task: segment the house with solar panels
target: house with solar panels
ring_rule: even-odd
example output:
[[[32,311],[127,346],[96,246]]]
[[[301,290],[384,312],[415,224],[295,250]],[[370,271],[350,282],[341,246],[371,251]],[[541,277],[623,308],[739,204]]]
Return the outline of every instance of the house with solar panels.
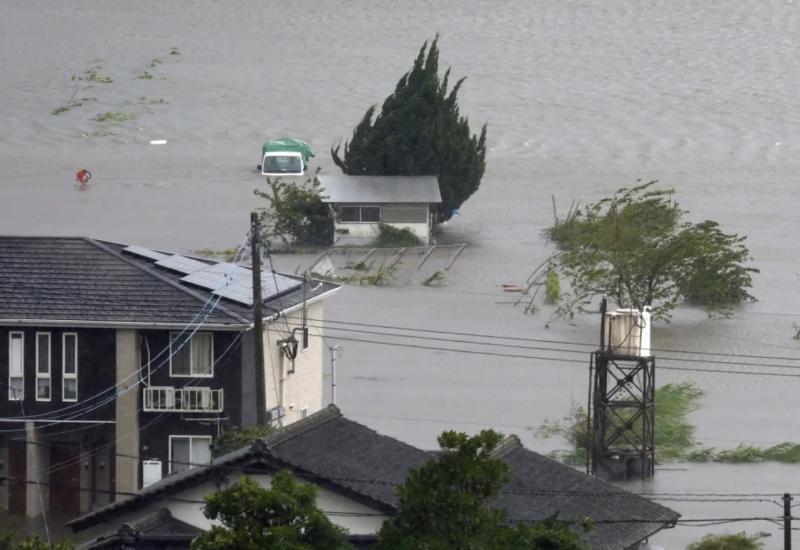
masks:
[[[322,175],[317,176],[323,188],[323,200],[334,210],[334,223],[335,243],[341,245],[368,245],[378,237],[381,224],[411,231],[425,246],[430,242],[434,224],[434,213],[437,205],[442,202],[437,176],[364,176],[342,175]]]
[[[86,238],[0,236],[0,480],[0,508],[32,517],[46,511],[49,517],[69,519],[120,500],[163,478],[210,462],[215,438],[229,428],[256,424],[256,370],[253,328],[252,271],[247,266]],[[324,318],[323,301],[338,289],[337,285],[266,271],[262,275],[266,401],[269,417],[276,426],[286,426],[322,408],[323,347],[320,331],[307,326]]]

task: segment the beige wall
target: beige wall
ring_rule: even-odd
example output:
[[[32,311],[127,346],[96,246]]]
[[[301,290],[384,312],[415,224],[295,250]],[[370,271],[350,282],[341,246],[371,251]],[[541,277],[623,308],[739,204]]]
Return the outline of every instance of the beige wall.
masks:
[[[318,335],[318,329],[310,328],[308,349],[302,351],[302,311],[298,309],[268,325],[265,330],[266,401],[268,410],[281,405],[287,414],[283,421],[284,425],[295,421],[303,417],[303,409],[307,409],[309,415],[322,408],[323,382],[324,342]],[[300,342],[292,374],[292,362],[281,353],[277,341],[287,338],[296,327],[295,336]],[[322,319],[324,314],[323,301],[308,305],[307,317],[311,319]]]
[[[138,375],[134,375],[138,369],[136,338],[136,330],[118,330],[116,334],[116,379],[118,391],[118,396],[115,401],[116,423],[116,458],[115,462],[116,484],[116,490],[121,493],[138,491],[139,487],[139,468],[138,459],[130,458],[139,456],[139,431],[138,414],[139,396]],[[131,386],[135,386],[127,391]]]

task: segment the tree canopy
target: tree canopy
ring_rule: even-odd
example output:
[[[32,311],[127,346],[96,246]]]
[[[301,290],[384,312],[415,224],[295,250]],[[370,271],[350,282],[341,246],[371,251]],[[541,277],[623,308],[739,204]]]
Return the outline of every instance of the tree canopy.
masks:
[[[580,535],[570,529],[569,525],[554,518],[531,524],[508,525],[505,511],[489,506],[490,501],[498,496],[502,487],[508,480],[508,468],[503,462],[491,456],[502,439],[502,435],[490,430],[485,430],[474,436],[453,432],[444,432],[438,439],[443,453],[409,473],[405,483],[398,488],[399,505],[396,514],[384,523],[379,533],[378,549],[407,550],[417,549],[440,550],[455,548],[466,550],[484,550],[526,548],[536,550],[556,549],[565,550],[579,550],[585,548]]]
[[[333,237],[333,218],[331,210],[322,200],[322,186],[315,174],[300,185],[277,178],[266,177],[267,190],[255,189],[254,194],[267,200],[269,204],[262,212],[260,216],[263,237],[267,243],[271,243],[277,238],[285,244],[291,243],[317,245],[330,245]]]
[[[690,544],[686,550],[759,550],[764,548],[763,544],[759,539],[759,535],[749,536],[744,533],[737,534],[707,535],[700,541]]]
[[[566,219],[556,221],[546,232],[559,251],[553,257],[554,264],[570,283],[571,292],[562,297],[559,313],[571,313],[588,304],[598,295],[606,295],[620,307],[642,308],[651,304],[654,317],[668,320],[672,309],[684,301],[703,307],[710,314],[730,314],[734,305],[755,299],[748,291],[752,286],[751,274],[759,271],[745,264],[751,257],[744,243],[747,237],[724,233],[716,222],[708,220],[696,224],[685,220],[686,213],[672,199],[672,190],[654,189],[655,180],[632,188],[621,188],[611,197],[572,212]]]
[[[348,175],[438,175],[442,201],[437,216],[442,221],[449,218],[478,188],[485,169],[486,129],[484,124],[479,135],[471,134],[468,119],[460,114],[456,96],[464,81],[463,77],[448,91],[450,69],[440,81],[438,70],[438,37],[429,44],[424,43],[411,70],[400,79],[393,94],[385,100],[379,114],[375,116],[376,106],[369,107],[350,140],[345,143],[342,157],[338,145],[331,150],[333,161]]]
[[[286,550],[335,550],[351,548],[343,529],[331,523],[315,505],[316,490],[313,485],[297,481],[289,471],[278,471],[272,478],[272,486],[268,490],[247,476],[242,476],[237,482],[226,488],[206,496],[204,513],[207,518],[218,521],[223,525],[216,525],[195,539],[191,547],[196,550],[259,550],[265,548],[278,548]]]

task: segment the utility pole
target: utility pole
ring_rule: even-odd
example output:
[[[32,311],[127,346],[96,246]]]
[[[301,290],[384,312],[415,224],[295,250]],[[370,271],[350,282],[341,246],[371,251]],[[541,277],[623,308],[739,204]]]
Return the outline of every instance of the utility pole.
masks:
[[[256,378],[255,383],[256,395],[257,421],[258,425],[267,425],[264,349],[263,334],[263,323],[261,279],[260,227],[257,212],[251,212],[251,245],[252,267],[253,309],[253,315],[254,321],[253,325],[254,335],[253,341],[255,356],[255,364]]]
[[[343,351],[342,347],[338,345],[333,346],[327,346],[331,354],[331,403],[335,405],[336,401],[336,359],[342,355]]]
[[[784,550],[791,550],[792,546],[791,541],[791,522],[792,518],[791,513],[791,502],[793,499],[789,493],[784,493],[783,497],[784,517]]]

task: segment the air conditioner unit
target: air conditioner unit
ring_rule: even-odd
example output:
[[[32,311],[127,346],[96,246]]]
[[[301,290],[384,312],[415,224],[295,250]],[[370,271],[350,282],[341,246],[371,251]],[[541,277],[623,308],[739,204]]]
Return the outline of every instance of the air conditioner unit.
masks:
[[[142,488],[146,487],[159,481],[162,479],[162,462],[159,460],[142,460]]]
[[[650,356],[650,307],[646,306],[642,312],[636,309],[619,309],[605,314],[603,351],[612,356],[643,357]]]

